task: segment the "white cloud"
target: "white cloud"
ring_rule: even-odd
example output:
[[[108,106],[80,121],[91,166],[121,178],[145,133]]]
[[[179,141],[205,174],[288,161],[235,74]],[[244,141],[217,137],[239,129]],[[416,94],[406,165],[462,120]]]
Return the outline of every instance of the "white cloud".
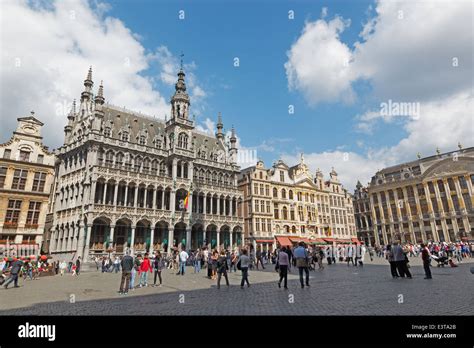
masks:
[[[339,40],[339,36],[350,23],[337,16],[329,22],[322,19],[312,22],[307,22],[301,35],[287,53],[288,60],[285,64],[286,73],[290,90],[297,90],[303,93],[308,103],[313,105],[323,101],[334,101],[343,100],[349,102],[353,100],[353,92],[351,87],[352,75],[350,68],[350,63],[352,56],[350,48]]]
[[[384,135],[374,132],[377,122],[391,123],[397,118],[381,114],[378,104],[390,100],[401,103],[420,103],[420,113],[414,117],[403,117],[405,134],[396,145],[366,150],[364,155],[348,154],[353,158],[361,160],[343,163],[339,171],[342,177],[352,181],[348,186],[355,185],[358,178],[365,184],[377,168],[415,159],[418,151],[427,156],[434,154],[437,145],[444,151],[455,150],[458,140],[466,146],[472,146],[474,135],[472,80],[473,73],[472,58],[472,3],[468,1],[438,1],[426,2],[381,0],[376,3],[376,15],[370,18],[360,33],[361,41],[354,44],[353,50],[341,41],[338,34],[344,29],[338,16],[330,21],[320,19],[313,23],[306,23],[302,34],[288,53],[289,60],[286,65],[289,86],[302,92],[308,103],[347,101],[346,94],[353,98],[352,84],[359,79],[368,80],[372,87],[371,98],[375,100],[375,108],[355,117],[358,122],[355,127],[357,131],[378,137]],[[328,158],[337,161],[340,151],[331,151],[320,154],[316,153],[307,155],[315,161],[327,162]],[[337,62],[348,61],[350,66],[340,64],[326,64],[331,59]],[[299,156],[289,154],[295,162]],[[457,59],[459,66],[453,66]]]
[[[211,118],[206,118],[203,125],[199,124],[196,127],[196,129],[202,132],[209,134],[210,136],[214,136],[215,134],[215,122],[210,119]]]
[[[158,64],[161,72],[158,78],[170,84],[176,82],[176,64],[170,64],[176,60],[165,46],[158,47],[157,52],[163,56],[163,60],[157,60],[157,54],[149,54],[141,43],[139,35],[135,34],[120,20],[106,15],[109,5],[101,2],[71,1],[37,2],[7,0],[0,3],[0,10],[7,15],[2,15],[1,32],[2,53],[0,63],[0,113],[2,118],[1,141],[8,139],[16,125],[16,117],[28,115],[30,110],[34,110],[37,117],[45,123],[43,134],[45,144],[54,147],[61,146],[63,129],[72,100],[79,98],[89,66],[93,66],[94,91],[97,90],[100,80],[104,80],[104,94],[107,102],[162,118],[169,113],[168,95],[163,96],[160,92],[153,89],[154,78],[143,75],[153,64]],[[206,96],[201,87],[193,85],[201,100]]]

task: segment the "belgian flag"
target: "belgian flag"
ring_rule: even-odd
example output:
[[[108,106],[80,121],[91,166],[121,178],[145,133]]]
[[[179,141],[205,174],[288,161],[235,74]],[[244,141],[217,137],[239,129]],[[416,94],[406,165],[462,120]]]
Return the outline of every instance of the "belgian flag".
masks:
[[[190,193],[188,190],[187,196],[185,198],[184,203],[184,207],[186,211],[188,209],[189,201],[189,197]]]

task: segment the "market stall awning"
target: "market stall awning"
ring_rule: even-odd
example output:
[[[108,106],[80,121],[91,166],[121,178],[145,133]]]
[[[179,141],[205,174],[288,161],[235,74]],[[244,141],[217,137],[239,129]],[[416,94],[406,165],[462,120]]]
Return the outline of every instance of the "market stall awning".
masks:
[[[278,243],[282,246],[292,246],[292,243],[288,237],[284,236],[277,236],[275,237]]]
[[[357,244],[362,244],[362,242],[357,239],[359,238],[352,238],[352,240],[351,238],[352,242],[359,243]]]
[[[346,243],[348,244],[352,242],[350,239],[336,239],[336,242],[339,243]]]
[[[329,242],[333,242],[337,240],[334,238],[324,238],[324,241]]]
[[[256,239],[256,243],[268,243],[273,244],[273,239]]]
[[[308,238],[300,237],[289,237],[289,238],[293,243],[297,243],[301,242],[308,243],[310,242]]]

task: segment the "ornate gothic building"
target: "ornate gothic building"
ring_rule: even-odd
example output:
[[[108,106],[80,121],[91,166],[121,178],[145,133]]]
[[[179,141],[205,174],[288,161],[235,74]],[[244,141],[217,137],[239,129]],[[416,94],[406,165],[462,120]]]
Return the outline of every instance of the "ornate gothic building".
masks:
[[[89,70],[81,96],[79,109],[74,103],[64,130],[65,136],[64,145],[57,150],[53,229],[50,242],[50,251],[57,256],[81,256],[86,259],[90,256],[112,252],[119,254],[129,247],[134,253],[155,250],[167,251],[170,244],[193,249],[206,245],[213,247],[231,247],[241,244],[243,220],[240,212],[241,194],[237,187],[237,177],[239,170],[236,161],[236,138],[234,128],[229,141],[225,140],[220,114],[215,137],[196,130],[194,120],[189,119],[190,99],[186,91],[185,74],[180,70],[171,103],[171,116],[165,122],[105,103],[102,83],[95,98],[92,92],[92,71]]]

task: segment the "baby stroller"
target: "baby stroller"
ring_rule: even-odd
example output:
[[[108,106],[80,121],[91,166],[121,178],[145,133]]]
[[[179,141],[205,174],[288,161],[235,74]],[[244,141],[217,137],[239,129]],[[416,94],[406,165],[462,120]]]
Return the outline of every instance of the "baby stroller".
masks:
[[[437,263],[437,267],[443,267],[448,265],[448,258],[445,256],[440,257],[432,255],[432,257]]]

